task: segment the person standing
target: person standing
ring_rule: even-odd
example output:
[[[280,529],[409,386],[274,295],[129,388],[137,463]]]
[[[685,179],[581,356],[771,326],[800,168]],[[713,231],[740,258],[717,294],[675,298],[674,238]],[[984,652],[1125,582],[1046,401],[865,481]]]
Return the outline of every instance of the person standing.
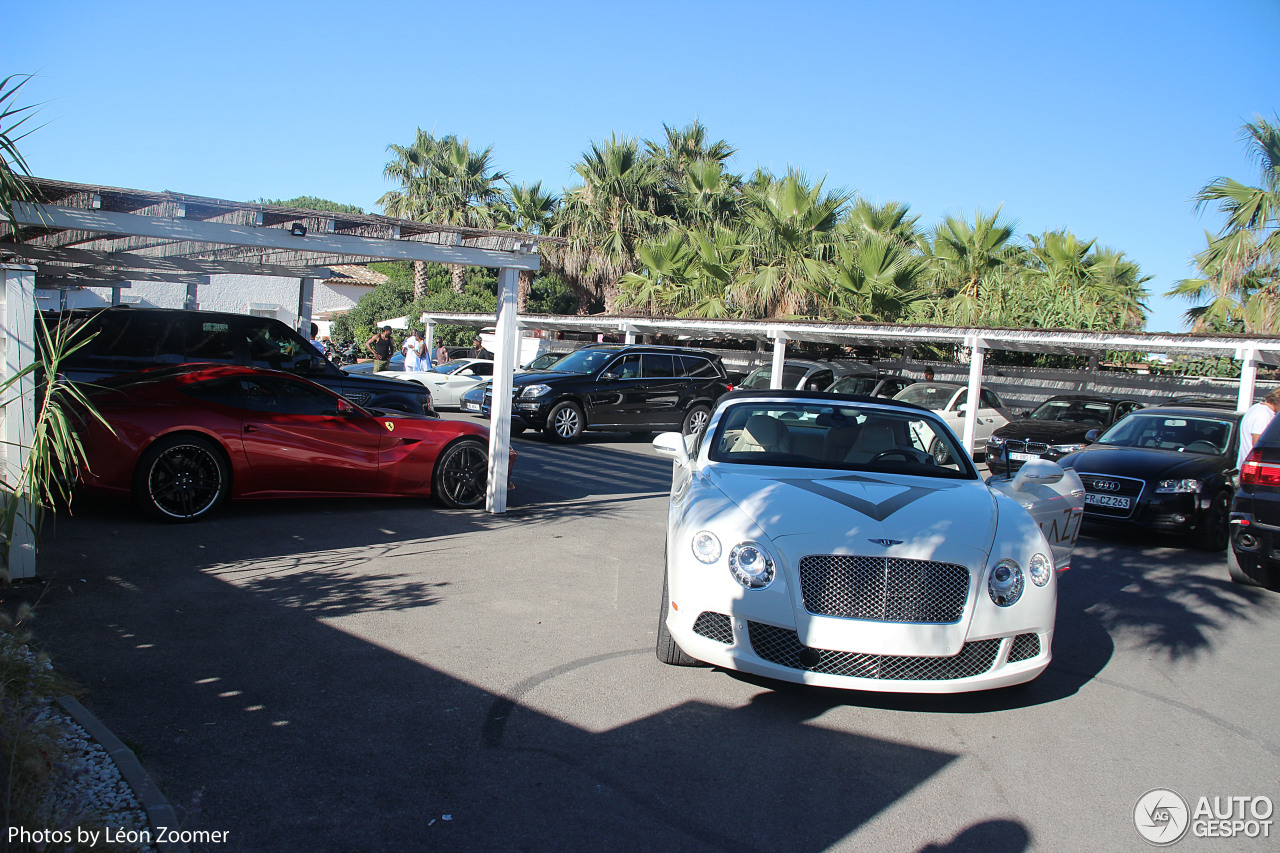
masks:
[[[366,343],[366,349],[374,355],[374,362],[373,373],[389,370],[390,360],[394,345],[392,338],[392,330],[390,326],[384,326],[382,330],[370,338]]]
[[[449,354],[448,349],[443,342],[437,347],[435,353],[436,365],[438,366],[444,364],[449,361]]]
[[[310,324],[310,331],[311,333],[309,343],[316,349],[320,356],[327,357],[326,348],[324,344],[320,339],[319,332],[319,326],[314,322]]]
[[[1280,386],[1268,392],[1262,399],[1247,410],[1240,423],[1240,443],[1237,461],[1237,468],[1242,467],[1245,459],[1256,443],[1259,437],[1280,408]]]
[[[484,348],[482,340],[478,335],[473,339],[473,348],[472,357],[476,359],[482,359],[493,360],[493,354]]]
[[[417,335],[417,330],[410,330],[409,336],[403,343],[401,348],[404,354],[404,372],[416,372],[424,370],[423,360],[425,355],[425,343]]]

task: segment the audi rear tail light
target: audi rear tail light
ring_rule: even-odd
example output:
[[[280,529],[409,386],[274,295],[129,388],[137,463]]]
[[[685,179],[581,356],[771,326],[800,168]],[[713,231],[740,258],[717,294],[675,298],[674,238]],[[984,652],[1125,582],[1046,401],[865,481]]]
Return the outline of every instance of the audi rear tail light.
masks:
[[[1280,487],[1280,464],[1262,461],[1262,448],[1254,448],[1247,456],[1241,468],[1240,475],[1240,481],[1242,485]]]

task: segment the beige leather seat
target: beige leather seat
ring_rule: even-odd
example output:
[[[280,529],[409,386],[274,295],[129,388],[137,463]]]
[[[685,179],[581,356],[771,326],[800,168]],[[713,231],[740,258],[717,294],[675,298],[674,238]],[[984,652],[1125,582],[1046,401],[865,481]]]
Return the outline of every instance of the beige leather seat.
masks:
[[[857,441],[845,457],[845,463],[864,464],[869,462],[881,453],[888,450],[894,449],[897,445],[892,428],[885,424],[868,423],[862,426]]]
[[[771,416],[757,414],[750,417],[733,447],[731,452],[766,452],[787,453],[791,452],[791,444],[786,425],[780,420]]]

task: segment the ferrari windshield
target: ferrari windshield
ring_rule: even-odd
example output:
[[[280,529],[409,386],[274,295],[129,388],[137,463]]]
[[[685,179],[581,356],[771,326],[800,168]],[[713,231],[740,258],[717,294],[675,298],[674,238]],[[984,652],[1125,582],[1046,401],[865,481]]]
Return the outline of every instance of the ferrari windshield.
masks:
[[[1068,422],[1103,427],[1111,420],[1111,405],[1105,402],[1064,399],[1050,399],[1038,407],[1031,413],[1030,418],[1035,420]]]
[[[932,477],[973,480],[978,475],[949,429],[922,413],[888,407],[797,401],[748,400],[733,404],[723,412],[708,450],[712,461],[754,465],[878,471]]]
[[[1213,417],[1168,413],[1132,413],[1119,422],[1098,439],[1097,445],[1149,448],[1210,455],[1224,455],[1230,447],[1234,424],[1230,420]]]

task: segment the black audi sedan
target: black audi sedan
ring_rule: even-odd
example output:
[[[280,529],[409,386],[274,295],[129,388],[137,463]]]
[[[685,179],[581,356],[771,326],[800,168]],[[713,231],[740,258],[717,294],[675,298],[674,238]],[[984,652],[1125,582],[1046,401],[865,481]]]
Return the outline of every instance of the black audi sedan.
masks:
[[[513,429],[524,427],[542,430],[552,441],[575,442],[588,429],[640,432],[677,429],[691,435],[704,429],[715,401],[730,389],[720,357],[710,351],[648,345],[597,345],[580,348],[554,364],[551,370],[518,374],[513,381]]]
[[[1259,586],[1280,592],[1280,418],[1273,418],[1243,462],[1239,475],[1239,487],[1231,508],[1231,547],[1228,553],[1228,567],[1231,578],[1238,583]]]
[[[1089,443],[1085,437],[1090,431],[1105,429],[1131,412],[1143,407],[1142,403],[1131,399],[1085,394],[1071,394],[1051,397],[1030,413],[995,430],[988,439],[986,459],[990,473],[1004,475],[1014,473],[1028,460],[1040,458],[1056,461],[1065,455],[1082,449]]]
[[[1161,406],[1134,411],[1099,436],[1088,448],[1064,456],[1059,463],[1078,472],[1085,487],[1085,521],[1109,525],[1134,527],[1189,536],[1193,547],[1220,552],[1228,544],[1228,516],[1234,485],[1240,413],[1207,407]]]

